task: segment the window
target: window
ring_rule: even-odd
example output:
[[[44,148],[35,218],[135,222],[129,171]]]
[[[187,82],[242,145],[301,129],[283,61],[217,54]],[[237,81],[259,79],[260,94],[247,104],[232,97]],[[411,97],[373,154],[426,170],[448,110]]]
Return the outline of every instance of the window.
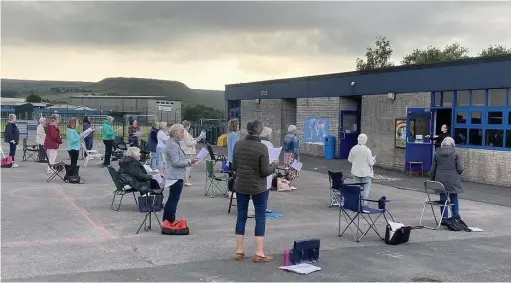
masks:
[[[506,133],[506,143],[505,147],[507,148],[511,148],[511,130],[507,130]]]
[[[509,112],[508,113],[508,124],[511,125],[511,111]]]
[[[454,134],[455,134],[454,139],[456,144],[459,145],[466,145],[467,143],[467,129],[465,128],[456,128]]]
[[[469,145],[480,146],[482,146],[482,130],[480,129],[469,129]]]
[[[504,136],[504,131],[502,130],[486,130],[486,144],[484,145],[491,147],[501,147],[503,146]]]
[[[469,92],[468,90],[465,90],[461,91],[457,91],[457,100],[456,105],[459,106],[469,106],[470,104],[470,97]]]
[[[487,123],[493,125],[499,125],[503,124],[503,113],[501,112],[495,112],[491,111],[493,112],[488,112],[488,118]]]
[[[456,123],[461,124],[466,124],[467,114],[466,112],[457,112],[456,121]]]
[[[442,106],[445,107],[452,107],[453,97],[453,92],[451,91],[445,91],[447,92],[443,92],[442,99]]]
[[[471,93],[471,106],[484,106],[485,104],[485,90],[472,90]]]
[[[473,111],[475,112],[471,112],[471,124],[481,124],[482,118],[482,112],[478,111]]]
[[[488,92],[488,106],[506,106],[506,89],[489,89]]]
[[[434,106],[439,106],[437,107],[441,106],[441,92],[435,92],[434,95]],[[307,101],[308,103],[308,100]]]

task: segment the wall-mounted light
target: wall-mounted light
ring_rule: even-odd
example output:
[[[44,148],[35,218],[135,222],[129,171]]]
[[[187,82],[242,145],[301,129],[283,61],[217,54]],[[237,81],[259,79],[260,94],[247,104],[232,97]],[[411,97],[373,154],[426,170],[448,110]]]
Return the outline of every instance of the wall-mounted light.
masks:
[[[396,96],[395,97],[395,93],[388,93],[388,99],[393,100],[395,100]]]
[[[256,99],[257,104],[261,104],[261,99],[257,98],[259,99]]]

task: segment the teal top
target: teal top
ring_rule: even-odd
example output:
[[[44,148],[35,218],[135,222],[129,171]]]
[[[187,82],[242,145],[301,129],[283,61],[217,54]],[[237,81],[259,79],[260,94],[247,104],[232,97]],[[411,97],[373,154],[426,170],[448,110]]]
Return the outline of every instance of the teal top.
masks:
[[[105,120],[102,122],[102,126],[103,140],[114,140],[115,138],[115,133],[109,121],[107,120]]]
[[[80,150],[81,143],[81,139],[79,134],[77,133],[75,129],[69,128],[67,128],[66,135],[66,136],[68,143],[68,150]]]

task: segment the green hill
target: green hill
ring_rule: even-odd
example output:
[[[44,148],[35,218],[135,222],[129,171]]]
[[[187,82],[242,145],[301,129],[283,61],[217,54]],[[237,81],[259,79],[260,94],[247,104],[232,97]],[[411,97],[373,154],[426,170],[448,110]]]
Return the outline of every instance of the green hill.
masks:
[[[1,84],[3,96],[20,97],[26,97],[32,92],[52,101],[56,100],[63,101],[68,100],[70,96],[85,93],[91,93],[111,95],[142,96],[165,96],[170,100],[180,100],[185,104],[200,104],[224,111],[225,107],[224,96],[224,91],[208,90],[195,90],[188,88],[185,84],[175,81],[160,80],[139,78],[120,78],[107,78],[95,83],[87,82],[40,81],[6,79],[2,79]]]

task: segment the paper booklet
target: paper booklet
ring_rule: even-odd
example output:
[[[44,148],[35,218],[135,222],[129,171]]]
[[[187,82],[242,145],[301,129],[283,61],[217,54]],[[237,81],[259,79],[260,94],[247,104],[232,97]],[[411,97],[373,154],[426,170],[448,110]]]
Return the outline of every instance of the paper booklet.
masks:
[[[296,160],[295,159],[291,165],[291,167],[298,171],[301,171],[303,164],[300,162]]]
[[[85,138],[87,136],[93,131],[92,127],[89,128],[81,133],[80,136],[81,138]]]
[[[205,148],[202,148],[199,152],[196,157],[199,160],[193,165],[196,165],[200,163],[209,153],[208,152]]]

